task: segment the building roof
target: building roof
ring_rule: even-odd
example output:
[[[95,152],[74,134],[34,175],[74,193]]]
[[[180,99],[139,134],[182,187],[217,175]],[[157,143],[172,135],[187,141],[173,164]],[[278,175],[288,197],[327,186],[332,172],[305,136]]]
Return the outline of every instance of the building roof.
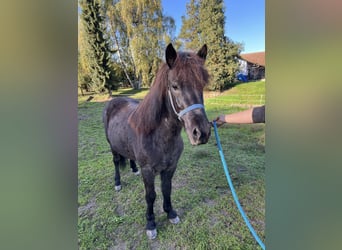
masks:
[[[240,54],[240,58],[248,62],[262,66],[265,66],[265,52],[256,52],[252,53]]]

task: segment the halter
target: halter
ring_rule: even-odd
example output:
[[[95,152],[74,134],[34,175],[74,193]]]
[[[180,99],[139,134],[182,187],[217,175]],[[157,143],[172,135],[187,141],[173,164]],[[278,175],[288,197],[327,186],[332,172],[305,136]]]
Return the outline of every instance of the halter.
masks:
[[[181,117],[188,112],[195,109],[202,108],[204,109],[204,105],[200,104],[194,104],[184,109],[179,112],[177,112],[174,105],[172,96],[170,90],[171,89],[168,89],[168,93],[171,105],[174,112],[177,116],[180,121],[181,119]]]

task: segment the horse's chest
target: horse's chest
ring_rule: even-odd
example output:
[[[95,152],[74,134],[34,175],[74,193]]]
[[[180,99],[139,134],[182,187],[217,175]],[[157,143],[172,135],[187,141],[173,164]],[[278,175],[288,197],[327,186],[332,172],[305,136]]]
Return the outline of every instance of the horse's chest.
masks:
[[[171,141],[165,142],[165,140],[155,141],[150,141],[147,145],[146,143],[144,149],[138,153],[138,157],[139,165],[143,166],[145,165],[152,166],[156,172],[159,172],[166,169],[170,167],[175,167],[183,150],[183,143],[181,139],[175,140],[171,143]]]

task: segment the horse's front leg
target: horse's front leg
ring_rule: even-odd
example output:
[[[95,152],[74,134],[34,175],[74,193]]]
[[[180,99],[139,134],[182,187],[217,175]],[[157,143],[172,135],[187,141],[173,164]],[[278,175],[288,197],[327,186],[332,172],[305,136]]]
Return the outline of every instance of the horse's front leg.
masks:
[[[175,167],[174,169],[170,169],[162,171],[160,175],[161,175],[161,186],[163,197],[163,208],[166,213],[168,218],[171,223],[175,224],[179,223],[180,220],[175,210],[173,210],[171,200],[172,182],[172,178],[175,171]]]
[[[146,233],[148,238],[151,239],[155,239],[157,235],[156,225],[155,221],[154,210],[153,211],[154,202],[156,198],[155,185],[154,186],[155,177],[154,173],[149,169],[145,169],[148,167],[143,167],[142,170],[142,175],[144,183],[145,189],[145,197],[147,205],[146,216],[147,223],[146,226]]]

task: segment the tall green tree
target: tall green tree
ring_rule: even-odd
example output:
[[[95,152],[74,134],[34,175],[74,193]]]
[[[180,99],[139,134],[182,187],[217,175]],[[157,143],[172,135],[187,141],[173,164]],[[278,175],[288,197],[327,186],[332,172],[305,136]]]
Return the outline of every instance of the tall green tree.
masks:
[[[129,48],[130,46],[129,38],[127,34],[127,28],[125,24],[121,18],[120,0],[105,0],[105,6],[107,17],[108,30],[109,30],[112,43],[112,46],[118,51],[114,57],[114,67],[120,67],[125,76],[126,80],[133,89],[138,89],[140,85],[135,73],[135,67],[131,51]]]
[[[164,33],[162,42],[160,46],[163,48],[166,48],[169,43],[173,43],[174,47],[178,48],[179,41],[178,41],[176,36],[175,34],[176,30],[176,26],[175,21],[171,16],[164,16],[163,14],[163,33]],[[164,50],[163,51],[164,53]]]
[[[115,80],[115,75],[111,63],[111,59],[113,51],[110,48],[109,38],[106,34],[106,29],[103,12],[100,2],[96,0],[81,0],[80,5],[82,9],[81,18],[84,31],[84,37],[85,43],[82,51],[79,52],[82,54],[89,70],[90,86],[95,92],[103,92],[106,88],[110,95],[112,90],[117,88],[117,83]]]
[[[190,2],[186,4],[187,15],[186,16],[182,16],[182,24],[181,31],[178,37],[181,41],[183,44],[184,49],[186,49],[195,50],[199,48],[203,45],[201,41],[200,28],[200,20],[199,13],[200,1],[198,0],[190,0]]]
[[[79,19],[78,24],[78,86],[80,89],[83,96],[83,90],[85,89],[89,89],[91,80],[89,76],[91,71],[88,64],[87,53],[86,54],[87,48],[87,43],[85,39],[85,35],[83,25],[83,21],[82,23]]]
[[[107,10],[107,20],[113,46],[117,49],[117,53],[114,59],[122,69],[127,80],[132,87],[137,89],[143,86],[150,86],[152,82],[161,60],[164,56],[164,49],[169,42],[177,43],[175,33],[175,22],[173,18],[168,16],[163,15],[160,0],[105,0],[105,6]]]
[[[207,44],[209,49],[206,64],[211,77],[211,81],[208,88],[212,90],[223,90],[234,84],[236,72],[238,71],[238,63],[236,57],[241,52],[241,44],[235,43],[225,36],[225,19],[224,12],[225,10],[223,0],[190,0],[190,2],[187,6],[187,18],[183,18],[182,32],[181,32],[180,36],[185,43],[185,48],[194,49],[205,43]]]
[[[139,83],[143,86],[150,86],[157,70],[161,59],[160,57],[161,53],[160,42],[163,36],[162,15],[162,10],[160,0],[123,0],[118,3],[120,6],[121,19],[126,27],[127,35],[129,39],[129,47],[134,63],[136,76],[139,80]]]
[[[208,69],[211,74],[212,80],[209,88],[215,90],[222,90],[228,87],[234,82],[238,68],[238,63],[236,57],[239,53],[239,45],[233,43],[232,41],[225,37],[225,32],[224,28],[225,26],[224,5],[223,0],[202,0],[199,8],[200,28],[202,41],[210,46],[210,53],[207,60]]]

